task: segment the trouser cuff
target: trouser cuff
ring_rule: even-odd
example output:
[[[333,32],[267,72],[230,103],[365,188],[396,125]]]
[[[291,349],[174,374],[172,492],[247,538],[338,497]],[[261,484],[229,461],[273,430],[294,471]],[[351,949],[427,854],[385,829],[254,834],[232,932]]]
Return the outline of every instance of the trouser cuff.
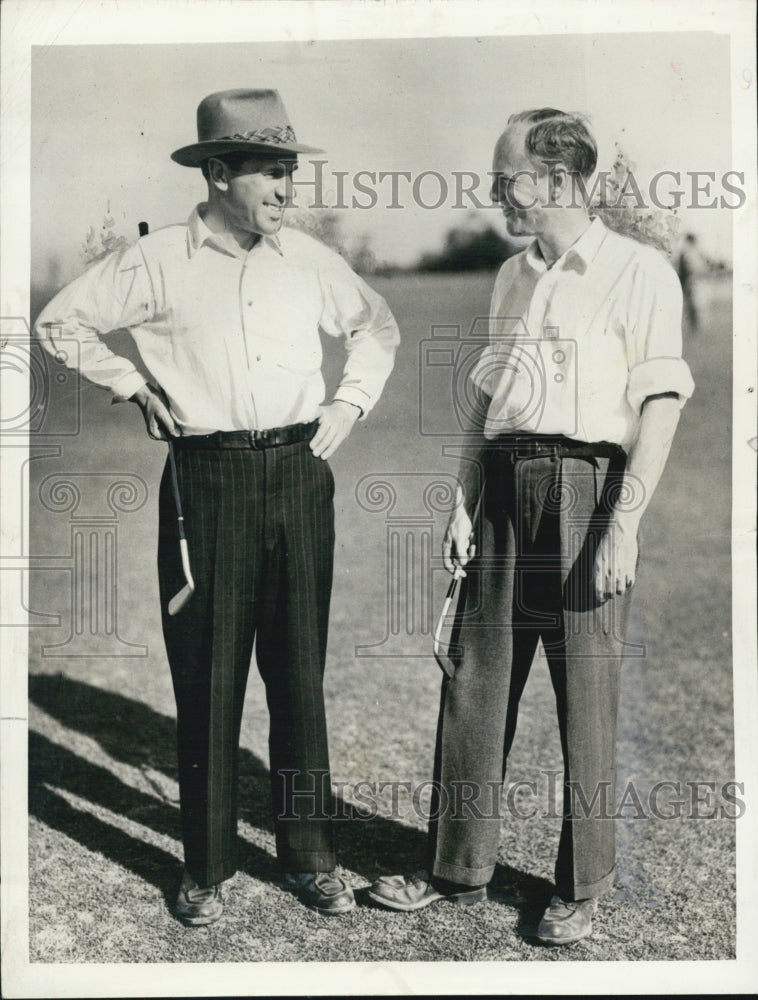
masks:
[[[228,863],[220,863],[212,866],[194,865],[190,862],[185,862],[186,869],[195,881],[199,888],[208,888],[232,878],[236,873],[237,870],[236,865]]]
[[[286,873],[301,873],[330,872],[334,870],[337,864],[335,853],[328,851],[322,852],[288,852],[278,859],[280,868]]]
[[[598,897],[610,890],[613,886],[615,879],[616,868],[615,865],[602,879],[589,883],[579,883],[568,886],[564,885],[557,885],[557,893],[566,901],[574,901]]]
[[[469,886],[479,886],[488,884],[494,874],[495,864],[474,868],[457,865],[440,860],[435,860],[432,871],[433,876],[447,881]]]

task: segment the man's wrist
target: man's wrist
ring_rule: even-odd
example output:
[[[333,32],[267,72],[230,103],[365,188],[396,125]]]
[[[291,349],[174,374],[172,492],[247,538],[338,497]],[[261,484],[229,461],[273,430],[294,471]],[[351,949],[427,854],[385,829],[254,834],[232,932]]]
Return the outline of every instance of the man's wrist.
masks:
[[[469,498],[467,489],[459,484],[456,488],[455,501],[451,513],[451,519],[454,520],[464,517],[471,519],[471,512],[473,505]]]
[[[363,409],[358,404],[342,399],[334,399],[332,405],[340,405],[349,413],[354,414],[355,419],[359,419],[363,414]]]
[[[633,512],[615,511],[613,515],[612,521],[623,533],[631,535],[636,535],[638,531],[641,518],[641,514],[635,511]]]
[[[137,403],[139,405],[143,405],[153,393],[152,387],[146,381],[141,387],[134,392],[128,397],[128,401]]]

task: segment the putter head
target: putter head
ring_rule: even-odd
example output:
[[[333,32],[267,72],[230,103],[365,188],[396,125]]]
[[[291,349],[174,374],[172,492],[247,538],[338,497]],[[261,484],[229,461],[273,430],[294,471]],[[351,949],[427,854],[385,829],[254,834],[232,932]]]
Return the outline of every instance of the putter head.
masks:
[[[455,672],[456,666],[453,657],[461,655],[460,647],[448,644],[447,648],[443,647],[441,636],[451,606],[456,598],[461,576],[460,570],[456,569],[448,589],[443,606],[433,637],[433,654],[438,664],[446,675],[452,679]]]
[[[174,616],[184,607],[191,597],[195,590],[194,581],[190,570],[188,546],[185,538],[180,538],[180,544],[181,560],[186,582],[185,586],[169,601],[168,608],[169,615]]]
[[[172,616],[176,615],[186,604],[194,593],[194,584],[187,583],[174,597],[170,599],[168,606],[168,613]]]
[[[449,647],[445,652],[441,649],[435,649],[434,655],[438,664],[447,677],[452,678],[455,673],[455,664],[450,655],[451,651]]]

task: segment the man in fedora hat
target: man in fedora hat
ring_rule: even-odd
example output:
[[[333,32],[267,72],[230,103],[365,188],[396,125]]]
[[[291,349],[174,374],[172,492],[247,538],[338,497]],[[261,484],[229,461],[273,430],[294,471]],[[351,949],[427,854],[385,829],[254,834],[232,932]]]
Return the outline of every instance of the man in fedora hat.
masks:
[[[463,601],[451,638],[452,659],[443,682],[436,748],[434,791],[426,865],[414,874],[380,877],[368,894],[387,907],[408,912],[445,900],[468,904],[483,900],[497,861],[501,828],[500,799],[506,764],[515,733],[519,702],[540,641],[550,670],[564,761],[563,821],[555,868],[555,891],[537,928],[536,938],[547,945],[570,945],[590,935],[598,898],[612,887],[615,878],[614,815],[615,742],[621,666],[637,561],[639,524],[663,472],[682,406],[693,391],[692,377],[681,355],[681,290],[675,273],[657,249],[611,231],[588,211],[585,192],[597,160],[596,143],[583,118],[548,107],[515,114],[494,147],[492,199],[501,205],[510,235],[534,237],[529,246],[503,264],[493,290],[488,343],[471,373],[473,386],[458,498],[442,544],[445,568],[463,578]]]
[[[277,853],[288,886],[319,913],[340,915],[355,906],[352,890],[336,872],[323,685],[333,558],[333,477],[327,461],[376,402],[392,367],[400,335],[384,300],[365,284],[337,254],[303,233],[282,226],[298,154],[322,152],[298,143],[277,91],[246,89],[215,93],[202,100],[197,113],[198,141],[171,154],[178,164],[202,169],[209,194],[184,223],[160,229],[100,261],[61,291],[40,315],[35,332],[53,350],[55,333],[79,341],[79,371],[119,399],[138,403],[151,438],[172,441],[195,592],[175,616],[167,605],[183,584],[176,511],[168,465],[161,484],[158,565],[164,634],[177,705],[179,776],[185,867],[175,912],[190,926],[212,923],[224,910],[222,886],[236,869],[238,750],[244,695],[254,641],[269,708],[271,790]],[[319,332],[344,339],[348,358],[334,399],[325,406]],[[131,331],[150,379],[108,348],[100,336],[121,327]]]

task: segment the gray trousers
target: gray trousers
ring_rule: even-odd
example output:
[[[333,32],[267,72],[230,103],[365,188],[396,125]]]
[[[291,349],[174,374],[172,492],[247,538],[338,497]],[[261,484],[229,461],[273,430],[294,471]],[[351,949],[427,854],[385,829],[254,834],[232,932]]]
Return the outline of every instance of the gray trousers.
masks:
[[[545,651],[554,688],[564,763],[564,815],[555,873],[557,890],[566,900],[599,896],[613,884],[615,861],[613,819],[616,729],[620,673],[631,593],[599,605],[594,597],[593,568],[597,545],[617,498],[626,459],[539,457],[512,460],[511,454],[495,447],[484,452],[485,489],[476,558],[469,564],[450,646],[457,649],[455,674],[443,682],[435,759],[435,788],[429,832],[430,869],[436,877],[474,886],[490,881],[495,867],[501,831],[500,798],[508,754],[515,734],[519,702],[540,638]]]

